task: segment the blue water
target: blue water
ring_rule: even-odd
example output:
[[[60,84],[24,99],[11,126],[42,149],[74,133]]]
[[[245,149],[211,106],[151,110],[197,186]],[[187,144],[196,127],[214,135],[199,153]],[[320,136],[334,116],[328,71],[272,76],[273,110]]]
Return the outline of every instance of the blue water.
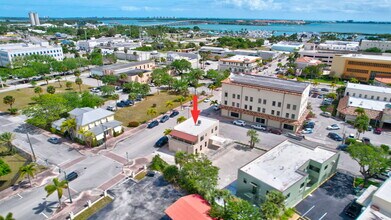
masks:
[[[243,29],[252,30],[275,31],[277,35],[285,33],[290,34],[300,32],[326,32],[353,33],[376,34],[384,34],[386,33],[391,34],[391,24],[372,24],[350,23],[313,23],[305,25],[289,25],[273,24],[266,26],[238,25],[207,24],[200,24],[196,25],[202,29],[206,30],[223,31],[239,31]],[[168,23],[173,21],[161,21],[157,20],[145,22],[138,20],[105,20],[101,22],[107,23],[111,23],[115,22],[120,24],[135,25],[146,26],[155,25],[163,23]],[[177,27],[194,27],[195,25],[186,25],[184,26],[174,26]]]

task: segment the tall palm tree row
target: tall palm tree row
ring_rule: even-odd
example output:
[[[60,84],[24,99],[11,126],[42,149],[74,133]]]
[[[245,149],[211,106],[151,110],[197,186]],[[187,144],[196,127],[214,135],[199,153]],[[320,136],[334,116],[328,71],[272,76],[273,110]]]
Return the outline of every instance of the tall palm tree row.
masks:
[[[53,179],[53,184],[48,184],[50,185],[45,186],[45,190],[47,193],[47,197],[54,193],[54,192],[58,192],[57,193],[59,204],[60,207],[61,205],[61,199],[63,195],[63,190],[68,188],[68,181],[66,180],[59,181],[58,177]]]

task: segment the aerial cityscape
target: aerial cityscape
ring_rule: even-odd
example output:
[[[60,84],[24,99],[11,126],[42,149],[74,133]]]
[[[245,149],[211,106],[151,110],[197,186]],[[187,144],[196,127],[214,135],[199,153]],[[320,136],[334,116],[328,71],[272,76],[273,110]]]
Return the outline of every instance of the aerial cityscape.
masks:
[[[387,0],[365,1],[233,0],[101,1],[17,1],[3,0],[0,8],[0,220],[210,220],[391,220],[391,16],[391,2]]]

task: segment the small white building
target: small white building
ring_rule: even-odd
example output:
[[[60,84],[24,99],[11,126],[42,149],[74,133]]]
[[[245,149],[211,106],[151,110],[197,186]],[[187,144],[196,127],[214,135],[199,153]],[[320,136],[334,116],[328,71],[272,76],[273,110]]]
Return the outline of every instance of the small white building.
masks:
[[[302,47],[303,49],[304,44],[299,42],[284,42],[284,41],[272,45],[271,49],[274,50],[278,51],[291,52],[299,51]]]
[[[140,61],[144,61],[156,59],[159,60],[162,56],[160,52],[156,51],[144,51],[132,50],[128,50],[127,53],[120,51],[114,53],[118,59],[123,60]]]
[[[384,52],[388,50],[391,50],[391,41],[380,41],[366,40],[362,40],[360,43],[360,50],[365,50],[371,48],[378,48]]]
[[[200,55],[198,54],[193,53],[177,52],[171,52],[171,51],[167,53],[167,64],[171,64],[173,61],[178,60],[184,59],[190,62],[192,66],[192,68],[199,68],[200,64],[199,62],[200,60]]]
[[[141,70],[153,70],[155,66],[155,65],[154,61],[147,60],[145,61],[134,62],[126,63],[120,63],[109,65],[97,67],[91,69],[91,75],[103,76],[104,75],[120,75],[121,73],[125,73],[129,71],[138,69]]]
[[[324,43],[320,43],[317,47],[317,49],[322,50],[326,50],[343,51],[358,51],[360,47],[359,46],[359,42],[349,41],[325,41]]]
[[[117,37],[100,37],[102,38],[94,39],[96,38],[92,38],[89,40],[82,40],[78,41],[76,45],[80,50],[89,51],[93,50],[96,46],[109,46],[118,43],[123,43],[125,42],[125,38]]]
[[[275,51],[257,50],[249,50],[237,49],[239,50],[234,50],[229,52],[228,51],[226,55],[230,53],[233,54],[238,55],[253,56],[262,58],[263,60],[274,59],[277,57],[278,57],[279,53]]]
[[[226,55],[229,50],[228,48],[216,47],[204,46],[199,49],[199,53],[203,53],[206,52],[204,53],[210,52],[212,56],[214,56],[219,55],[217,56],[222,56]]]
[[[225,58],[221,58],[218,63],[218,69],[224,71],[224,70],[228,70],[233,73],[238,73],[253,74],[257,73],[259,68],[257,63],[262,61],[261,57],[250,56],[236,55],[231,57]]]
[[[327,64],[325,65],[331,66],[333,61],[334,55],[335,57],[335,52],[331,51],[327,51],[309,50],[303,50],[298,52],[299,53],[301,57],[308,57],[316,59],[322,61],[322,63]]]
[[[391,178],[388,178],[388,180],[384,182],[382,186],[379,188],[371,186],[355,201],[365,207],[365,209],[357,219],[358,220],[362,220],[377,219],[382,220],[391,219]]]
[[[217,120],[200,116],[196,124],[194,122],[192,117],[174,127],[170,134],[169,143],[169,150],[175,152],[179,151],[183,151],[188,153],[193,154],[203,153],[207,151],[209,145],[213,143],[213,138],[217,136],[219,132],[219,121]]]

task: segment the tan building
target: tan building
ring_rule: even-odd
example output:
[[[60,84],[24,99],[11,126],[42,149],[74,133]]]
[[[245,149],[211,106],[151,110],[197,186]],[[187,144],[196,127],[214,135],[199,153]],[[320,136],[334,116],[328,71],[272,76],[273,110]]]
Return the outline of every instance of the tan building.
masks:
[[[147,60],[145,61],[134,62],[126,63],[120,63],[93,68],[91,70],[91,75],[103,76],[104,75],[120,75],[121,73],[125,73],[129,71],[137,69],[148,70],[153,70],[155,67],[155,62],[153,61]]]
[[[354,54],[349,54],[345,55],[336,55],[333,60],[330,73],[335,76],[347,79],[351,78],[355,78],[361,81],[366,82],[370,80],[374,80],[376,77],[380,77],[391,78],[391,56],[370,55]]]
[[[124,79],[120,79],[120,80],[122,83],[133,82],[146,83],[150,83],[151,81],[151,77],[152,71],[148,70],[140,69],[134,69],[120,74],[126,74],[128,78]]]
[[[257,73],[259,68],[258,67],[258,62],[262,61],[261,57],[247,56],[240,55],[236,55],[228,58],[223,58],[219,60],[218,65],[218,69],[223,71],[224,70],[228,70],[233,73],[241,73],[250,74]]]
[[[170,134],[169,143],[169,150],[175,152],[179,151],[183,151],[191,154],[204,153],[207,149],[210,144],[212,144],[214,137],[217,137],[219,130],[219,122],[220,121],[200,116],[196,125],[194,122],[192,117],[174,127]]]
[[[221,103],[222,115],[251,122],[262,124],[266,126],[283,129],[290,131],[297,131],[305,119],[309,111],[307,109],[310,87],[309,83],[300,82],[262,76],[246,75],[232,75],[231,77],[223,81]]]

